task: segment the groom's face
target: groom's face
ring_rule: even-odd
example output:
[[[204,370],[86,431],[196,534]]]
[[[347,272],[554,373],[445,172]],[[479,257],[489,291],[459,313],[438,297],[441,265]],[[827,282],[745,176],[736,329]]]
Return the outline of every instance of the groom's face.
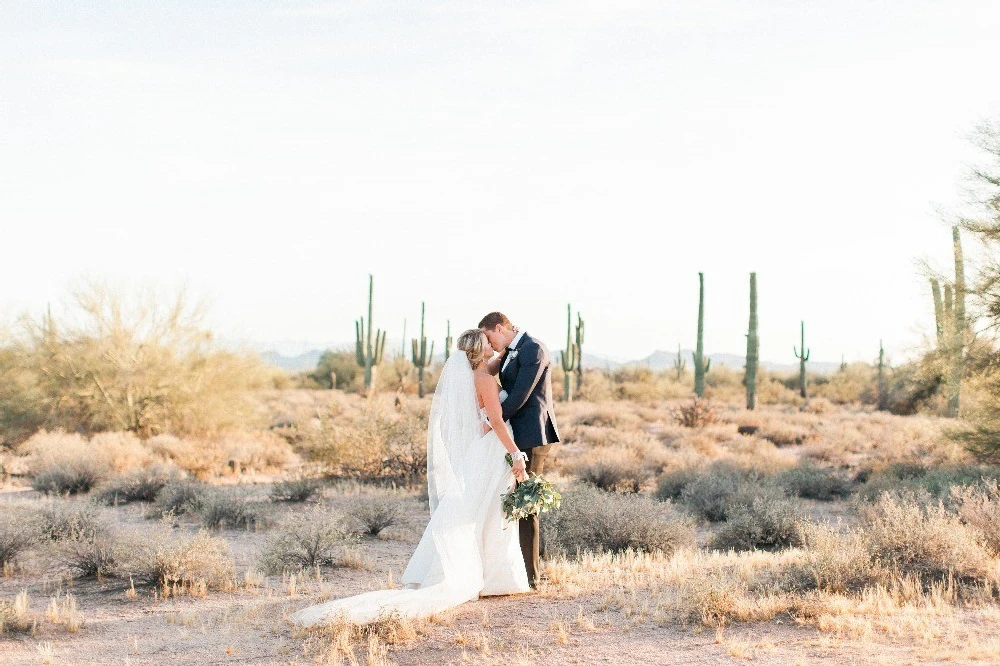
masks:
[[[502,351],[508,345],[503,329],[502,325],[498,325],[493,329],[482,329],[492,349],[496,352]]]

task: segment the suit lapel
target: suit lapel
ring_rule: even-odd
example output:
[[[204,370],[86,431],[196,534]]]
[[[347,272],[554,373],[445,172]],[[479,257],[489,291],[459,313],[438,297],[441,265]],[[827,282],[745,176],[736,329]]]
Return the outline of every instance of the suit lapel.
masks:
[[[506,349],[501,357],[500,363],[501,365],[501,370],[499,376],[501,387],[505,388],[506,384],[504,379],[505,371],[504,364],[511,349]]]
[[[503,359],[501,362],[501,384],[503,387],[506,383],[504,379],[514,366],[517,357],[511,359],[506,368],[502,367],[511,351],[517,351],[519,347],[523,344],[527,334],[525,333],[513,348],[506,348]]]

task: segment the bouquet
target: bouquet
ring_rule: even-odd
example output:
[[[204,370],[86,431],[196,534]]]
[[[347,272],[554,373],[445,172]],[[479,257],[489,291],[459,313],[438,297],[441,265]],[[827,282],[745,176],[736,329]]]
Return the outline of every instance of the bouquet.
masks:
[[[501,495],[502,507],[506,520],[512,522],[534,515],[559,508],[561,501],[561,495],[552,484],[541,476],[536,474],[532,474],[524,481],[516,484],[514,489]],[[509,466],[513,466],[512,456],[508,453],[505,458]]]

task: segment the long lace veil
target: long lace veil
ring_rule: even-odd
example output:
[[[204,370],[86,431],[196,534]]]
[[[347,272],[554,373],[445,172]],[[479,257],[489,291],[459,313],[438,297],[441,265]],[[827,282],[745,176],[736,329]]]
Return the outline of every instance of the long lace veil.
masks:
[[[446,494],[464,492],[464,481],[462,472],[465,467],[464,458],[467,454],[469,445],[482,433],[476,397],[474,373],[465,353],[453,353],[443,367],[432,401],[428,423],[427,448],[427,474],[429,505],[432,514]]]

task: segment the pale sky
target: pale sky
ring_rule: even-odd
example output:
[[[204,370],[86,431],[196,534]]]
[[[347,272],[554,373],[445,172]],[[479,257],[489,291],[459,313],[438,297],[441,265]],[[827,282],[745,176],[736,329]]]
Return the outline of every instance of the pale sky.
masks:
[[[748,272],[759,272],[761,358],[790,363],[802,318],[814,360],[870,360],[881,337],[895,358],[905,358],[932,324],[930,293],[914,262],[922,256],[949,267],[951,235],[934,210],[958,204],[965,167],[975,156],[966,139],[978,120],[1000,116],[1000,3],[988,1],[710,1],[418,2],[169,0],[114,2],[9,1],[0,4],[0,214],[4,251],[0,266],[0,311],[7,317],[63,300],[72,281],[86,274],[126,283],[188,284],[212,303],[210,324],[223,337],[254,341],[348,342],[366,303],[368,272],[376,274],[376,322],[398,339],[406,316],[410,335],[425,299],[432,337],[443,338],[446,317],[455,334],[496,308],[558,350],[565,344],[565,303],[582,311],[588,326],[587,351],[626,359],[695,344],[698,270],[706,274],[706,351],[744,353],[748,310]]]

